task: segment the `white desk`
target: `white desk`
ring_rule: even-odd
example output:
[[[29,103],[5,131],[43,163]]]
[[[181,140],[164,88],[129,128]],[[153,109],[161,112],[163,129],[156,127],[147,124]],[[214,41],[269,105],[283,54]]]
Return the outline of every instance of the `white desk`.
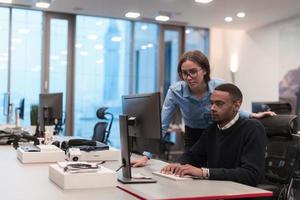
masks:
[[[49,164],[23,164],[17,159],[16,150],[10,146],[0,146],[0,197],[4,200],[25,200],[23,199],[32,200],[97,200],[101,199],[110,200],[129,200],[136,199],[135,197],[115,187],[108,188],[92,189],[67,190],[63,190],[53,183],[48,177],[48,168]]]
[[[229,181],[198,180],[178,181],[174,181],[163,177],[152,175],[152,176],[158,183],[144,185],[146,184],[119,184],[119,188],[132,194],[139,198],[144,199],[210,199],[231,199],[244,198],[272,196],[272,192],[249,186]],[[148,166],[144,168],[134,169],[151,176],[151,171],[157,171],[161,169],[166,163],[156,160],[151,159]]]
[[[134,168],[132,172],[140,172],[153,177],[158,182],[151,184],[135,184],[127,185],[119,183],[118,185],[119,189],[115,187],[110,188],[90,189],[67,190],[63,190],[48,179],[48,164],[23,164],[18,161],[15,148],[8,146],[0,146],[0,191],[1,199],[6,199],[21,200],[25,199],[34,200],[81,200],[86,199],[90,200],[103,199],[107,200],[114,199],[130,200],[139,198],[140,199],[218,199],[239,198],[265,196],[269,196],[273,193],[264,190],[228,181],[193,180],[189,181],[174,181],[154,175],[150,172],[159,170],[167,163],[157,160],[151,159],[146,167],[142,168]],[[110,161],[103,165],[115,170],[120,164],[116,161]]]

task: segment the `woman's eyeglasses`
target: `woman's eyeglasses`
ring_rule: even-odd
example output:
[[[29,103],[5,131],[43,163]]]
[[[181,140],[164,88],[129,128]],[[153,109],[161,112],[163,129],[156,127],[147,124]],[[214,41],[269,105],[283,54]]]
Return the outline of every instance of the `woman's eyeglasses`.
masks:
[[[198,71],[202,70],[200,69],[192,68],[194,69],[186,70],[182,70],[180,73],[183,79],[185,79],[189,76],[192,78],[196,78],[198,75]]]

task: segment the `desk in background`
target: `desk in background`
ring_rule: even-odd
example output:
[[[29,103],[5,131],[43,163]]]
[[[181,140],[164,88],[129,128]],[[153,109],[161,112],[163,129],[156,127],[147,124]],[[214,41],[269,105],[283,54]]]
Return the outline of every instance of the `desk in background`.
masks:
[[[49,164],[22,164],[17,158],[16,150],[11,146],[0,146],[0,197],[4,200],[25,200],[23,199],[32,200],[97,200],[101,199],[110,200],[133,200],[137,198],[115,187],[92,189],[64,190],[61,189],[48,178],[49,170]]]

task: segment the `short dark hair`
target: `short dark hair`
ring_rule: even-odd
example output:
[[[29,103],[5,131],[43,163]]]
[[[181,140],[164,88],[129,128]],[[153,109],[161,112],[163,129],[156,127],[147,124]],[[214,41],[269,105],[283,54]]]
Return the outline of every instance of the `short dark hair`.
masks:
[[[236,85],[229,83],[224,83],[226,84],[222,84],[216,87],[215,90],[221,91],[228,92],[231,97],[233,101],[238,101],[242,102],[243,98],[242,92],[240,90]]]
[[[181,67],[184,62],[189,60],[193,62],[203,69],[206,73],[204,76],[204,80],[207,84],[210,80],[210,66],[209,62],[207,58],[201,51],[195,50],[193,51],[189,51],[184,53],[180,58],[177,68],[178,73],[181,79],[183,79],[181,73]]]

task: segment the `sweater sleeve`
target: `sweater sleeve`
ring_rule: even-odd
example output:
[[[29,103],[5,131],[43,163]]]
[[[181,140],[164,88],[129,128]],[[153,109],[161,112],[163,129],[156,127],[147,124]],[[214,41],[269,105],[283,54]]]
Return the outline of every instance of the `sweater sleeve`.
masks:
[[[209,171],[210,175],[210,179],[217,180],[228,180],[238,182],[244,184],[255,186],[263,180],[264,174],[265,157],[266,143],[266,137],[264,129],[262,125],[256,120],[249,120],[248,126],[244,126],[243,131],[245,135],[243,142],[243,147],[241,155],[241,159],[239,165],[239,167],[231,169],[219,168],[210,168]]]

